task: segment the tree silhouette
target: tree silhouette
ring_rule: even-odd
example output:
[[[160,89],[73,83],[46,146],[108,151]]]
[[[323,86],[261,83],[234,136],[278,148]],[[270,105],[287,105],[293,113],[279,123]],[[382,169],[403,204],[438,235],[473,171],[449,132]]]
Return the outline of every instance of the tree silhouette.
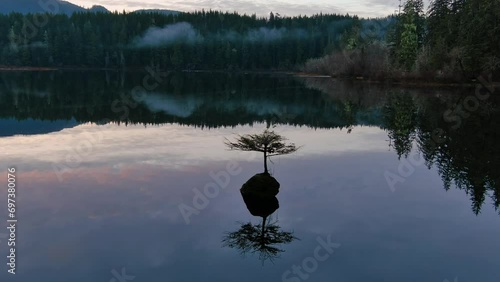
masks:
[[[250,222],[241,225],[240,229],[234,232],[227,233],[222,242],[224,247],[237,248],[243,256],[248,253],[259,253],[259,259],[263,261],[277,259],[284,250],[277,247],[274,245],[283,244],[287,244],[297,239],[292,232],[281,231],[279,225],[272,223],[267,223],[267,225],[261,225],[259,224],[255,225]]]
[[[253,151],[262,152],[264,155],[264,173],[268,173],[267,161],[268,157],[280,155],[284,155],[293,153],[297,151],[300,147],[296,147],[294,143],[286,144],[287,139],[273,131],[266,129],[263,133],[259,134],[253,134],[239,135],[235,142],[231,142],[230,140],[226,139],[224,143],[232,150],[249,151]]]

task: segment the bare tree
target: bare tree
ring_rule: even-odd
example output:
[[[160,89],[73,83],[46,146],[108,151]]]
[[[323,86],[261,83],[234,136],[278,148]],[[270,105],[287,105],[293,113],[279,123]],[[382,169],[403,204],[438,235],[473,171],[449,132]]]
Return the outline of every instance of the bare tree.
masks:
[[[268,173],[267,161],[268,157],[280,155],[284,155],[294,153],[301,147],[297,147],[294,143],[287,144],[286,141],[289,140],[273,131],[266,129],[263,133],[259,134],[251,134],[239,135],[235,142],[232,142],[226,138],[225,143],[231,150],[250,151],[254,151],[263,152],[264,156],[264,173]]]

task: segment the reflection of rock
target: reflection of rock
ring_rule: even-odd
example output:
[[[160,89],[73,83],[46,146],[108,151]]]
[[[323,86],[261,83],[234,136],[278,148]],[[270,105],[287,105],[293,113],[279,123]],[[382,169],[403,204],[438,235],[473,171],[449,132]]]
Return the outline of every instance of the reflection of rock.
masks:
[[[249,195],[242,194],[245,203],[248,209],[253,216],[266,217],[270,215],[276,211],[279,207],[279,203],[277,197],[267,198],[262,198],[251,194]]]
[[[253,216],[257,216],[265,218],[275,212],[279,207],[279,203],[276,197],[279,191],[280,184],[275,178],[266,173],[260,173],[262,174],[257,174],[248,180],[242,187],[240,191],[247,208]]]

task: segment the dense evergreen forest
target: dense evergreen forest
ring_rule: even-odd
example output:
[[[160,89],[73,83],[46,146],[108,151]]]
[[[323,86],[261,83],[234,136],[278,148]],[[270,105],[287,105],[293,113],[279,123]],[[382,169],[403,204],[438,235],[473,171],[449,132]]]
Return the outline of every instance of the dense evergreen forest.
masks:
[[[282,17],[272,14],[267,18],[214,11],[201,11],[197,12],[166,15],[162,13],[75,13],[71,15],[33,14],[24,15],[20,14],[0,15],[0,34],[6,35],[0,39],[1,49],[0,64],[26,66],[67,66],[108,68],[141,67],[151,64],[159,65],[163,68],[176,69],[253,69],[290,68],[303,62],[308,58],[321,56],[338,48],[348,41],[353,28],[362,24],[360,18],[337,15],[318,15],[310,17]]]
[[[164,69],[274,70],[302,70],[336,76],[362,77],[372,79],[399,78],[414,78],[455,80],[470,80],[486,72],[499,78],[500,62],[500,1],[482,0],[434,0],[425,12],[423,0],[408,0],[400,13],[381,19],[361,19],[355,16],[330,14],[320,14],[312,16],[285,17],[271,13],[268,18],[215,11],[201,11],[189,13],[169,14],[154,12],[133,13],[77,12],[70,16],[61,14],[18,14],[0,15],[0,34],[5,34],[0,39],[0,65],[46,67],[133,68],[154,64]]]
[[[497,81],[500,77],[500,1],[484,0],[433,0],[425,12],[423,0],[407,0],[404,5],[403,10],[396,17],[384,41],[380,42],[371,41],[365,42],[354,41],[340,52],[334,52],[322,58],[311,60],[306,64],[306,70],[338,76],[361,76],[374,79],[393,78],[417,78],[429,80],[434,79],[460,81],[474,79],[483,74],[492,75]]]

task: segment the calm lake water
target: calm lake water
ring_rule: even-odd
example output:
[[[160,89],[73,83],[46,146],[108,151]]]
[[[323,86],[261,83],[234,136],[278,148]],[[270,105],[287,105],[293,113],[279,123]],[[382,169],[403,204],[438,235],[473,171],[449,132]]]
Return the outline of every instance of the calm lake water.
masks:
[[[400,88],[319,78],[299,78],[281,75],[185,73],[151,76],[145,73],[91,72],[28,72],[24,73],[0,73],[0,148],[2,188],[7,186],[7,167],[17,167],[16,275],[7,274],[7,189],[0,189],[1,281],[85,282],[212,281],[375,281],[498,282],[500,278],[500,158],[499,139],[500,119],[498,89],[491,94],[484,88],[420,89]],[[273,246],[283,251],[270,257],[258,251],[241,229],[248,223],[257,227],[263,219],[250,214],[239,190],[250,177],[263,171],[263,156],[258,153],[229,151],[224,144],[225,137],[232,140],[239,134],[259,133],[268,127],[303,148],[294,154],[271,158],[270,173],[280,182],[279,207],[268,219],[269,233],[290,232],[297,240]],[[223,240],[232,234],[242,235],[240,248],[224,246]]]

